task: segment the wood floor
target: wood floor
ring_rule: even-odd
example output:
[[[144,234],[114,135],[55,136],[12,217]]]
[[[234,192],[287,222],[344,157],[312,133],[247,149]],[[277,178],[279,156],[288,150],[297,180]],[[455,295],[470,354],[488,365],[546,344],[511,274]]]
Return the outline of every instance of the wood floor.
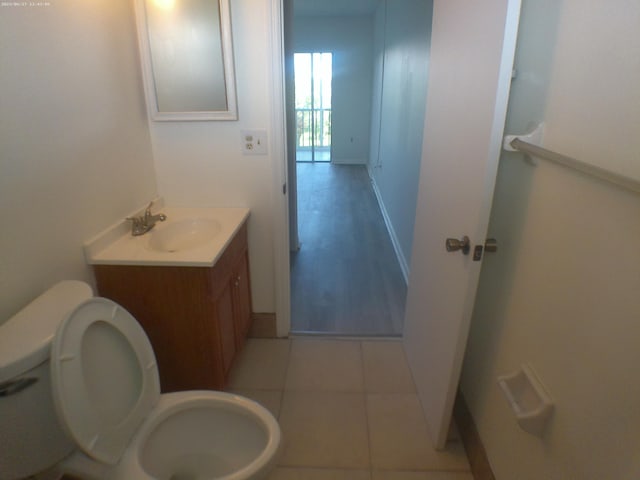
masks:
[[[343,335],[376,336],[397,336],[402,334],[406,286],[365,166],[299,163],[297,167],[298,193],[298,218],[301,249],[291,255],[292,332]]]

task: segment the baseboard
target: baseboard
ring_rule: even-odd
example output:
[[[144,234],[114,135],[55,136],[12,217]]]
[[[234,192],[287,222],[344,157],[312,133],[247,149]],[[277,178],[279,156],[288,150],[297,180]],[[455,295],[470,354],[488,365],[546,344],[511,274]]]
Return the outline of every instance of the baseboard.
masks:
[[[486,452],[481,440],[467,404],[462,393],[458,390],[454,406],[454,418],[469,461],[474,480],[495,480]]]
[[[338,165],[366,165],[367,163],[367,159],[363,159],[353,158],[354,159],[345,158],[339,159],[341,158],[331,158],[331,163]]]
[[[252,324],[248,334],[249,337],[256,338],[277,338],[277,328],[276,313],[252,313]]]
[[[405,281],[405,284],[408,284],[409,268],[405,257],[400,246],[399,241],[387,212],[380,192],[376,183],[375,178],[372,174],[371,170],[368,167],[368,171],[372,186],[388,232]]]

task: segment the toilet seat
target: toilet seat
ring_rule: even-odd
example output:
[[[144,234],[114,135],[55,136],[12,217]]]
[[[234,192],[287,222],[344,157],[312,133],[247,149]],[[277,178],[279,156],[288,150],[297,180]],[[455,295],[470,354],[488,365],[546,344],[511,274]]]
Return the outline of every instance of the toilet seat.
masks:
[[[133,316],[113,301],[102,298],[91,298],[78,306],[60,325],[52,342],[51,361],[52,386],[55,408],[67,431],[82,451],[95,460],[112,465],[117,463],[134,435],[160,397],[159,377],[154,353],[146,334]]]

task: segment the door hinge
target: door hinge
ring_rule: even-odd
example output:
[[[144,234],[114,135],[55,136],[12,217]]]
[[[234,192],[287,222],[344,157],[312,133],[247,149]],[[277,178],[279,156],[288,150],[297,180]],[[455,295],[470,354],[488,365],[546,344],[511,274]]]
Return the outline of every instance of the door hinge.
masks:
[[[286,195],[287,191],[287,185],[285,182],[282,187],[283,196],[284,195]]]

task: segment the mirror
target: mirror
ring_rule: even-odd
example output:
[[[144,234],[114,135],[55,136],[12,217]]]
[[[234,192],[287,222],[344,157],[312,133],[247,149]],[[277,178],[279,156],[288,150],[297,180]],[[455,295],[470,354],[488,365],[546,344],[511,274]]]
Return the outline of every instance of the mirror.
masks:
[[[135,0],[138,32],[147,104],[151,118],[158,121],[237,120],[237,110],[232,45],[229,0]]]

